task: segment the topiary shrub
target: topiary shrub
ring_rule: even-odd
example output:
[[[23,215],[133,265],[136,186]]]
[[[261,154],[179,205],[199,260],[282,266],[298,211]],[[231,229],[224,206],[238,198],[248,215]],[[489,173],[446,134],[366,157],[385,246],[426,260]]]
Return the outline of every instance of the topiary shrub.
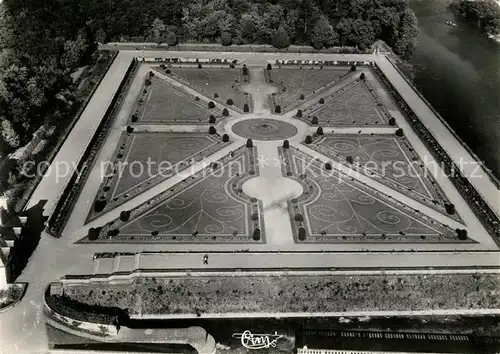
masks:
[[[102,228],[90,228],[88,231],[88,235],[87,235],[89,240],[94,241],[92,240],[97,240],[99,236],[101,229]]]
[[[132,133],[134,130],[134,128],[130,126],[127,126],[126,131],[128,133]]]
[[[131,121],[133,122],[137,122],[138,118],[139,117],[135,114],[133,114],[132,117]]]
[[[108,238],[109,237],[113,237],[118,235],[119,234],[119,230],[117,229],[111,229],[113,230],[109,230],[107,233]]]
[[[456,211],[455,206],[454,204],[450,203],[445,203],[445,209],[448,214],[451,215],[455,214]]]
[[[359,79],[364,81],[366,78],[364,71],[362,74],[361,72]]]
[[[202,67],[201,63],[198,63],[198,67],[197,65],[198,69],[202,69]]]
[[[208,104],[208,108],[210,109],[214,109],[215,107],[215,103],[213,101],[209,101]]]
[[[201,100],[200,99],[199,96],[195,96],[194,100],[197,101]]]
[[[350,69],[351,72],[355,72],[357,69],[356,65],[352,65]]]
[[[299,222],[303,222],[304,220],[304,218],[302,214],[295,214],[294,219],[295,221]]]
[[[209,124],[214,124],[216,123],[216,119],[214,115],[210,115],[209,120]]]
[[[324,104],[325,103],[324,98],[320,98],[319,102],[320,104]]]
[[[230,97],[226,102],[227,105],[233,105],[234,103],[232,99]]]
[[[219,97],[218,93],[214,93],[214,98],[218,98]]]
[[[388,122],[389,122],[389,125],[394,126],[396,125],[396,121],[394,117],[391,117]]]
[[[246,103],[245,102],[243,109],[244,112],[247,113],[249,112],[249,105]]]
[[[246,143],[246,147],[249,148],[253,148],[253,143],[252,139],[248,139]]]
[[[286,149],[288,149],[290,145],[289,146],[289,142],[288,140],[284,140],[283,144],[283,148]]]
[[[318,118],[315,116],[314,115],[311,121],[312,124],[314,125],[318,124]]]
[[[168,68],[165,72],[167,73],[165,74],[170,74],[171,72],[170,68],[169,70]]]
[[[259,241],[261,238],[261,232],[259,228],[256,228],[253,233],[252,238],[255,241]]]
[[[155,76],[153,72],[151,71],[150,70],[148,74],[149,78],[151,78]]]
[[[222,141],[225,142],[229,142],[229,138],[228,134],[224,134],[222,137]]]
[[[346,162],[350,164],[353,164],[354,162],[354,161],[353,157],[349,155],[349,156],[346,157]]]
[[[146,87],[151,85],[152,82],[151,81],[148,77],[145,81],[145,85]]]
[[[307,144],[311,144],[312,142],[312,137],[309,135],[307,135],[305,139],[305,143]]]
[[[463,229],[456,229],[457,234],[458,238],[458,239],[463,241],[467,240],[468,236],[467,230]]]
[[[130,216],[130,211],[121,211],[119,219],[124,222],[129,220]]]
[[[227,108],[224,108],[222,112],[222,115],[226,117],[229,116],[229,112]]]
[[[151,234],[153,236],[158,236],[159,232],[155,230],[156,231],[152,231]]]
[[[267,70],[272,70],[272,66],[269,62],[267,65]]]
[[[279,114],[281,113],[281,109],[280,105],[276,105],[275,108],[275,113]]]
[[[324,166],[326,170],[332,170],[332,166],[330,162],[326,162]]]
[[[296,114],[296,117],[301,118],[303,114],[302,110],[300,109],[299,109]]]
[[[101,199],[96,201],[95,200],[94,207],[94,212],[98,213],[104,210],[104,209],[106,205],[106,201]]]
[[[300,94],[299,98],[301,99],[299,100],[304,100],[305,98],[304,94]]]
[[[396,136],[400,137],[404,136],[404,132],[402,128],[398,128],[395,133],[396,135]]]
[[[318,135],[324,135],[323,129],[322,127],[318,127],[316,133]]]
[[[298,233],[298,239],[301,241],[305,241],[306,239],[306,231],[303,227],[299,228]]]
[[[259,217],[258,218],[258,213],[253,213],[251,216],[251,220],[253,221],[257,221]]]
[[[242,68],[242,73],[244,76],[248,76],[249,72],[248,67],[247,69],[246,64],[244,64]]]
[[[210,126],[209,129],[208,133],[212,135],[217,133],[216,130],[217,129],[213,126]]]

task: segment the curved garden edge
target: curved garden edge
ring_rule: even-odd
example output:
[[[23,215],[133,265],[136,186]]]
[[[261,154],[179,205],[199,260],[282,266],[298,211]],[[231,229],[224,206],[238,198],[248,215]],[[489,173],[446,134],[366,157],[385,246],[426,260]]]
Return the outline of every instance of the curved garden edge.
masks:
[[[215,353],[215,339],[201,327],[175,328],[169,328],[161,330],[157,335],[150,338],[144,338],[143,330],[124,327],[120,330],[119,324],[108,325],[104,324],[80,321],[60,314],[50,307],[46,300],[46,296],[51,296],[50,291],[52,284],[49,284],[44,295],[43,300],[45,320],[47,324],[66,333],[96,341],[103,342],[147,342],[151,340],[157,342],[159,337],[161,342],[170,343],[179,343],[191,345],[199,354],[210,354]]]
[[[60,329],[69,333],[95,340],[103,341],[104,338],[108,336],[116,336],[118,332],[117,326],[103,323],[88,322],[77,319],[58,313],[57,310],[52,308],[47,301],[47,297],[50,296],[52,284],[49,284],[47,287],[43,297],[44,314],[48,323],[59,329]]]
[[[11,287],[16,286],[20,291],[16,298],[12,301],[8,303],[4,304],[0,304],[0,314],[7,311],[17,305],[22,299],[27,291],[28,283],[23,282],[21,283],[17,283],[9,284],[9,289],[7,290],[11,290],[10,286]]]

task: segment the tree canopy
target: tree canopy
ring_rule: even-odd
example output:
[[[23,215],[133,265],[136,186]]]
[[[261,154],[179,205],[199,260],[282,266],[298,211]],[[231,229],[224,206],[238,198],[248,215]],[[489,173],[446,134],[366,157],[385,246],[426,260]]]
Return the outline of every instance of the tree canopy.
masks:
[[[500,34],[500,6],[493,0],[476,1],[458,0],[454,0],[452,4],[450,5],[451,9],[463,16],[473,23],[474,23],[485,32],[489,34],[496,35]]]

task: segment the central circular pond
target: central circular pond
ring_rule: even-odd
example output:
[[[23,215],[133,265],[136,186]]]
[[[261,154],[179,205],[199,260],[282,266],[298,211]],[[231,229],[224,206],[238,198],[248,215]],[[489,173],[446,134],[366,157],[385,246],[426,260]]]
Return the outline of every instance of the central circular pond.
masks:
[[[261,118],[263,119],[250,119],[241,121],[236,123],[232,126],[232,130],[234,133],[243,137],[255,140],[282,140],[293,136],[299,131],[293,124],[273,119]]]

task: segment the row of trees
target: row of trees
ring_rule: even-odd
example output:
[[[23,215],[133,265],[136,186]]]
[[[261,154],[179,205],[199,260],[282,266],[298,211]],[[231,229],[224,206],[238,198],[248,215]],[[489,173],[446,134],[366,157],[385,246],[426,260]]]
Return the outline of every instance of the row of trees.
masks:
[[[176,39],[180,37],[185,41],[204,42],[214,42],[218,40],[224,45],[248,43],[271,44],[278,48],[284,48],[292,43],[310,45],[318,49],[336,45],[357,46],[362,49],[370,47],[377,38],[382,39],[394,47],[395,51],[404,55],[418,32],[418,27],[415,15],[402,0],[279,0],[271,1],[225,0],[203,1],[191,1],[183,7],[180,27],[172,21],[165,20],[161,16],[157,19],[149,32],[144,34],[151,39],[167,42],[167,39]]]
[[[493,0],[472,1],[466,0],[454,0],[452,4],[450,5],[451,9],[474,23],[486,33],[489,34],[496,35],[500,34],[500,6]]]

